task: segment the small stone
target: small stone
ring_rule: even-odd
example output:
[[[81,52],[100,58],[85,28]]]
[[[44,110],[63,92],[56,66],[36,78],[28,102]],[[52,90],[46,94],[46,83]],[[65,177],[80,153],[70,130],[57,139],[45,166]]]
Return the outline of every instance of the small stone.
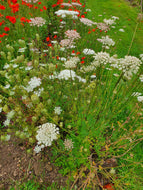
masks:
[[[53,169],[51,165],[46,165],[46,167],[45,167],[48,172],[52,171]]]
[[[15,170],[13,174],[14,177],[18,176],[17,175],[17,171]]]

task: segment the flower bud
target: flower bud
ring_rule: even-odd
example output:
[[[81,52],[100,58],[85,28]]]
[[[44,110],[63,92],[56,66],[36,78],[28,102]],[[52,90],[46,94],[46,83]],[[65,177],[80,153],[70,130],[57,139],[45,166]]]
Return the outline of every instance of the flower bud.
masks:
[[[1,51],[0,53],[3,58],[6,59],[6,55],[5,52]]]
[[[36,34],[36,38],[38,42],[40,39],[40,38],[39,34]]]
[[[32,102],[36,104],[40,103],[39,102],[39,97],[35,94],[34,93],[31,97]]]
[[[24,40],[19,39],[18,42],[21,47],[25,47],[26,45]]]
[[[7,113],[8,111],[9,113],[9,109],[7,105],[6,104],[3,108],[3,111]]]

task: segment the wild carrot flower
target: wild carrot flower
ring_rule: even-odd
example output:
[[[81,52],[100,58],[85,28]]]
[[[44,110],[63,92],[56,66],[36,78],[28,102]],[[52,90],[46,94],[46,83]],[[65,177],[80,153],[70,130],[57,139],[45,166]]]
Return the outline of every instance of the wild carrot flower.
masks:
[[[59,131],[59,127],[58,129],[55,124],[51,123],[47,123],[40,125],[38,128],[36,138],[38,142],[36,143],[39,145],[44,145],[44,147],[51,146],[52,142],[58,138]]]
[[[23,0],[24,2],[29,3],[36,3],[40,0]]]
[[[110,29],[108,25],[104,23],[97,23],[98,30],[99,29],[104,31],[108,31]]]
[[[87,49],[87,48],[83,50],[83,53],[86,55],[94,55],[95,53],[95,51],[91,49]]]
[[[64,145],[66,150],[70,150],[73,149],[73,143],[71,139],[65,139],[64,141]]]
[[[80,18],[80,21],[84,24],[88,26],[91,26],[97,24],[97,23],[90,20],[86,18]]]
[[[91,65],[97,67],[95,66],[99,66],[103,64],[105,65],[110,62],[110,55],[108,53],[104,52],[99,52],[95,54],[96,55],[92,57],[94,57],[94,60],[91,64]]]
[[[78,57],[73,57],[71,58],[67,61],[66,61],[64,65],[65,65],[65,68],[70,68],[68,69],[73,68],[75,68],[77,64],[80,60]]]
[[[55,114],[60,115],[62,111],[61,107],[55,107],[54,110]]]
[[[73,45],[73,40],[71,39],[64,39],[60,41],[60,45],[63,47],[69,47]]]
[[[110,38],[108,37],[110,36],[102,36],[102,37],[100,40],[98,37],[97,41],[101,42],[103,44],[103,48],[104,47],[114,46],[115,44],[115,42]]]
[[[41,17],[36,17],[34,18],[30,18],[31,22],[30,20],[30,26],[39,26],[37,27],[43,26],[46,22],[46,20]]]
[[[67,37],[72,40],[76,39],[81,38],[79,33],[75,30],[67,30],[65,33],[66,37]]]

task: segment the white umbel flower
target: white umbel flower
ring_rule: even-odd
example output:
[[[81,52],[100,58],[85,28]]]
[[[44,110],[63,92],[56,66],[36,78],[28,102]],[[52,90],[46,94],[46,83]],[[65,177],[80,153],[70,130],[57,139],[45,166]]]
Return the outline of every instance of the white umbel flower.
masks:
[[[143,103],[143,96],[138,96],[137,99],[138,101]]]
[[[135,75],[138,71],[139,69],[139,68],[142,63],[139,59],[133,56],[125,56],[125,58],[123,58],[119,59],[118,65],[118,69],[123,71],[124,72],[124,76],[128,79],[132,79],[131,78],[134,72]]]
[[[91,49],[87,49],[87,48],[83,50],[83,53],[86,55],[94,55],[95,53],[95,51]]]
[[[37,132],[36,138],[38,142],[37,144],[40,145],[44,145],[44,147],[51,146],[52,142],[58,138],[59,131],[59,127],[58,129],[55,124],[50,123],[46,123],[40,126],[39,127],[38,131]]]
[[[33,91],[33,89],[41,85],[41,79],[36,77],[33,77],[33,79],[32,77],[28,83],[29,84],[26,88],[24,87],[26,91],[27,89],[27,92],[29,92]]]
[[[44,25],[46,22],[46,20],[41,17],[36,17],[34,18],[30,18],[30,20],[31,20],[29,24],[31,25],[29,26],[35,26],[39,27]]]
[[[61,107],[55,107],[54,110],[55,114],[60,115],[62,111]]]
[[[77,64],[80,60],[78,57],[73,57],[71,58],[67,61],[66,61],[64,65],[65,65],[65,68],[70,68],[68,69],[75,68]]]
[[[73,143],[71,139],[65,139],[64,141],[64,145],[66,150],[70,150],[73,149]]]
[[[139,77],[142,83],[143,81],[143,75],[139,75],[141,76]]]
[[[51,79],[58,78],[60,80],[65,79],[63,80],[67,80],[71,78],[73,80],[75,80],[76,77],[79,81],[80,82],[86,83],[86,79],[84,79],[77,75],[76,74],[75,72],[71,70],[65,69],[66,70],[62,70],[58,75],[56,72],[55,76],[48,77]]]
[[[99,52],[95,54],[96,55],[92,57],[94,57],[94,60],[91,64],[91,65],[97,67],[95,66],[105,65],[110,62],[110,55],[108,53],[104,52]]]
[[[115,42],[110,38],[108,37],[110,36],[102,36],[102,38],[100,40],[98,37],[97,41],[101,42],[103,45],[103,47],[110,46],[114,46],[115,44]]]

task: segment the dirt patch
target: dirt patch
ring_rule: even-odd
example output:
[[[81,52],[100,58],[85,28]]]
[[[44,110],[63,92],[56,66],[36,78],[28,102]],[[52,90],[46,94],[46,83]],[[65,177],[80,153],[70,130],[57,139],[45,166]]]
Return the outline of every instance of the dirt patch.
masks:
[[[0,189],[7,190],[11,187],[9,186],[13,186],[15,185],[17,181],[22,182],[27,181],[33,179],[40,183],[45,185],[48,186],[55,182],[61,186],[65,184],[66,179],[67,178],[62,176],[62,175],[58,173],[58,169],[51,163],[49,157],[47,156],[51,153],[50,152],[46,152],[47,157],[40,154],[37,154],[33,153],[29,154],[26,152],[26,148],[24,143],[21,143],[19,139],[13,137],[11,140],[6,143],[4,143],[0,142]]]

